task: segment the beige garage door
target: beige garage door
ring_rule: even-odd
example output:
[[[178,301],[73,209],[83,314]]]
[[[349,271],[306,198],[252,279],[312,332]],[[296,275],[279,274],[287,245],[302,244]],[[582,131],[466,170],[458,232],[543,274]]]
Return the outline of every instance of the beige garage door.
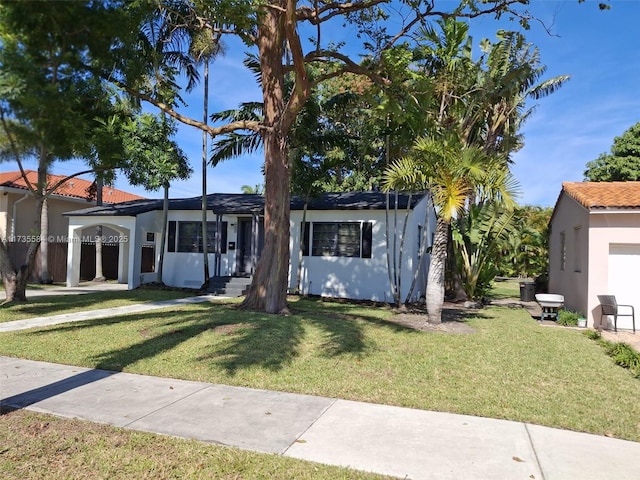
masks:
[[[609,257],[608,278],[609,294],[615,295],[616,299],[619,304],[629,304],[634,306],[636,315],[636,329],[640,328],[640,244],[611,244],[609,248]],[[618,317],[618,329],[632,329],[631,317]],[[630,313],[630,309],[626,308],[620,310],[623,313]],[[614,320],[610,317],[611,322]]]

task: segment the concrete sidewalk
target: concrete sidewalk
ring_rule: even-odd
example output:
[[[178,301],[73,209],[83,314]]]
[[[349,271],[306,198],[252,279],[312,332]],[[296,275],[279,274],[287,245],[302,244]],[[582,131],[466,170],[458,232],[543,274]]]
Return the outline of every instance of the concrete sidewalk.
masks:
[[[26,293],[27,298],[46,296],[73,295],[84,294],[105,291],[122,291],[128,289],[128,285],[120,283],[100,282],[84,282],[75,287],[57,286],[42,286],[42,288],[27,288]],[[6,294],[4,290],[0,288],[0,300],[4,300],[6,298]]]
[[[165,434],[358,469],[411,479],[614,479],[638,479],[640,474],[640,443],[508,421],[434,412],[327,398],[160,378],[0,357],[0,403],[3,407],[20,408],[110,424],[131,429]]]

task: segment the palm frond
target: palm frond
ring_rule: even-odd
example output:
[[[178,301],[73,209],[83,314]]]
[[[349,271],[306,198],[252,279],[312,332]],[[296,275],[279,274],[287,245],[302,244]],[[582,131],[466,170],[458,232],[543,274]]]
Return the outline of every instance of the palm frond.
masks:
[[[240,133],[234,132],[218,140],[211,148],[211,154],[209,158],[209,162],[213,167],[221,162],[246,154],[253,153],[261,147],[262,143],[262,136],[254,132],[243,134],[245,133]]]

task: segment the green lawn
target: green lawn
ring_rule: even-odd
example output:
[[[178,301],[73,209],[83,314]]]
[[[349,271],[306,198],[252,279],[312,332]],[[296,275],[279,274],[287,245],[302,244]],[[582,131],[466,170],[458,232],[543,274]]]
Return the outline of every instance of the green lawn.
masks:
[[[123,306],[155,301],[186,297],[192,295],[186,292],[174,290],[146,289],[95,292],[83,294],[57,295],[47,296],[34,296],[25,303],[13,303],[0,306],[0,323],[36,317],[64,314],[72,312]]]
[[[599,346],[576,330],[540,327],[524,310],[490,307],[467,320],[476,333],[451,334],[410,330],[387,321],[394,314],[390,309],[291,298],[291,316],[275,316],[238,310],[233,304],[196,304],[127,316],[0,334],[0,354],[62,363],[193,380],[293,392],[522,421],[640,441],[640,382],[610,360]]]
[[[0,476],[3,480],[52,479],[195,479],[237,480],[248,479],[382,479],[386,477],[274,455],[262,454],[189,440],[126,430],[98,424],[61,418],[25,411],[17,411],[0,416]]]
[[[489,293],[490,298],[497,299],[515,298],[519,298],[520,293],[519,286],[520,282],[524,279],[510,278],[508,279],[500,279],[494,280],[490,294]]]

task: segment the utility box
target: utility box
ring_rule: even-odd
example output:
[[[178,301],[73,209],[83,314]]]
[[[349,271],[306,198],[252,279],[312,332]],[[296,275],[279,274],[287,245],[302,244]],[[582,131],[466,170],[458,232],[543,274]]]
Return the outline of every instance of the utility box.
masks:
[[[520,288],[520,301],[531,302],[535,300],[535,282],[520,282],[519,286]]]

